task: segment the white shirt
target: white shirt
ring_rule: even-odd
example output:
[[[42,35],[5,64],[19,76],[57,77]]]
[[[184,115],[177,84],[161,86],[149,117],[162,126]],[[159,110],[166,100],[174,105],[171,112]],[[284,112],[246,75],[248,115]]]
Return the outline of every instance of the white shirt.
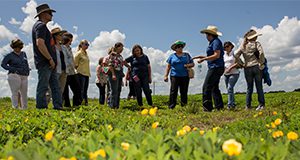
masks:
[[[225,52],[223,59],[224,57],[225,67],[226,69],[233,65],[235,62],[234,53],[232,50],[229,54],[229,55]],[[238,74],[240,73],[238,69],[237,68],[233,68],[232,70],[231,68],[231,71],[224,74],[225,75]]]

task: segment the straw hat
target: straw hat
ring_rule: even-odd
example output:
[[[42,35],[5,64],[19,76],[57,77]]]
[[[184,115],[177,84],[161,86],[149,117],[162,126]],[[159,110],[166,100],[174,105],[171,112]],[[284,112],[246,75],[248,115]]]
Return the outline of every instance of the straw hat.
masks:
[[[12,47],[13,49],[24,45],[24,43],[19,39],[15,39],[11,41],[10,45],[11,49]]]
[[[62,34],[68,32],[66,30],[62,30],[58,27],[54,28],[51,30],[51,33],[52,35],[57,34]]]
[[[175,51],[178,44],[179,45],[183,45],[183,49],[185,47],[186,43],[182,41],[178,40],[176,41],[172,44],[171,49]]]
[[[210,25],[205,29],[201,30],[202,35],[203,34],[207,33],[218,36],[222,36],[222,33],[220,32],[218,32],[218,28],[216,26]]]
[[[49,4],[42,4],[37,7],[36,8],[37,14],[34,18],[38,17],[40,14],[47,11],[56,12],[55,10],[51,9],[50,8],[48,5]]]
[[[251,31],[251,33],[250,31],[246,37],[248,40],[249,40],[262,35],[261,33],[258,33],[254,30]]]

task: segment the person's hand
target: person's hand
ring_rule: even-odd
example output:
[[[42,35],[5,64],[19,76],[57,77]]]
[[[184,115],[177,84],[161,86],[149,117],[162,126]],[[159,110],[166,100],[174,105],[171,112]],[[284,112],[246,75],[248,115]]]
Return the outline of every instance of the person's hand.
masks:
[[[112,80],[117,80],[116,75],[112,75]]]
[[[164,81],[167,82],[168,82],[168,76],[164,76]]]
[[[187,68],[188,68],[188,64],[184,64],[184,67]]]
[[[50,69],[54,70],[55,68],[55,64],[52,58],[51,57],[49,61],[50,67]]]
[[[205,60],[201,59],[197,61],[199,64],[203,62]]]
[[[125,84],[125,86],[128,86],[128,83],[126,79]]]
[[[149,82],[151,85],[152,81],[152,77],[149,77]]]

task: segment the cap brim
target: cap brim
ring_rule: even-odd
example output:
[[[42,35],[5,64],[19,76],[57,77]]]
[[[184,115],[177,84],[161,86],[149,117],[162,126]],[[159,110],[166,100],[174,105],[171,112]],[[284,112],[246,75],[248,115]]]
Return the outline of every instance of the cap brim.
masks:
[[[176,44],[174,43],[171,47],[171,49],[175,51],[176,50],[176,46],[180,44]],[[183,49],[185,47],[186,43],[182,43],[181,45],[183,45]]]
[[[214,32],[210,30],[204,29],[205,30],[201,30],[200,33],[204,34],[207,33],[218,36],[222,36],[222,33],[220,32]]]
[[[249,40],[262,35],[261,33],[257,33],[253,35],[246,38]]]

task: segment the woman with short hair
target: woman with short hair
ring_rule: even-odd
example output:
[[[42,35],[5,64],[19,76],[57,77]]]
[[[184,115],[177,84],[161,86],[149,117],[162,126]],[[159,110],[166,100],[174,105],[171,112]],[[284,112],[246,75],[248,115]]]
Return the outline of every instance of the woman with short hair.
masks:
[[[213,98],[215,106],[215,108],[219,110],[223,108],[224,108],[224,106],[222,96],[220,91],[219,86],[220,79],[224,72],[224,58],[223,60],[224,51],[222,41],[217,37],[222,35],[222,33],[218,32],[218,28],[215,26],[209,26],[205,29],[201,30],[201,33],[206,35],[206,39],[208,40],[209,44],[206,51],[207,56],[198,56],[193,58],[195,59],[199,59],[197,63],[201,63],[205,60],[206,60],[208,65],[208,69],[203,85],[203,96],[202,100],[203,106],[203,110],[207,112],[211,112],[212,111],[214,107],[213,108],[212,98]]]
[[[18,109],[19,95],[20,93],[21,100],[21,104],[20,109],[27,109],[28,105],[27,93],[28,89],[28,78],[30,70],[26,54],[25,52],[21,51],[24,45],[24,43],[19,39],[14,39],[16,40],[12,40],[10,45],[13,50],[13,51],[6,55],[2,61],[1,66],[6,70],[8,70],[8,83],[10,87],[12,95],[11,98],[12,103],[12,107]]]

